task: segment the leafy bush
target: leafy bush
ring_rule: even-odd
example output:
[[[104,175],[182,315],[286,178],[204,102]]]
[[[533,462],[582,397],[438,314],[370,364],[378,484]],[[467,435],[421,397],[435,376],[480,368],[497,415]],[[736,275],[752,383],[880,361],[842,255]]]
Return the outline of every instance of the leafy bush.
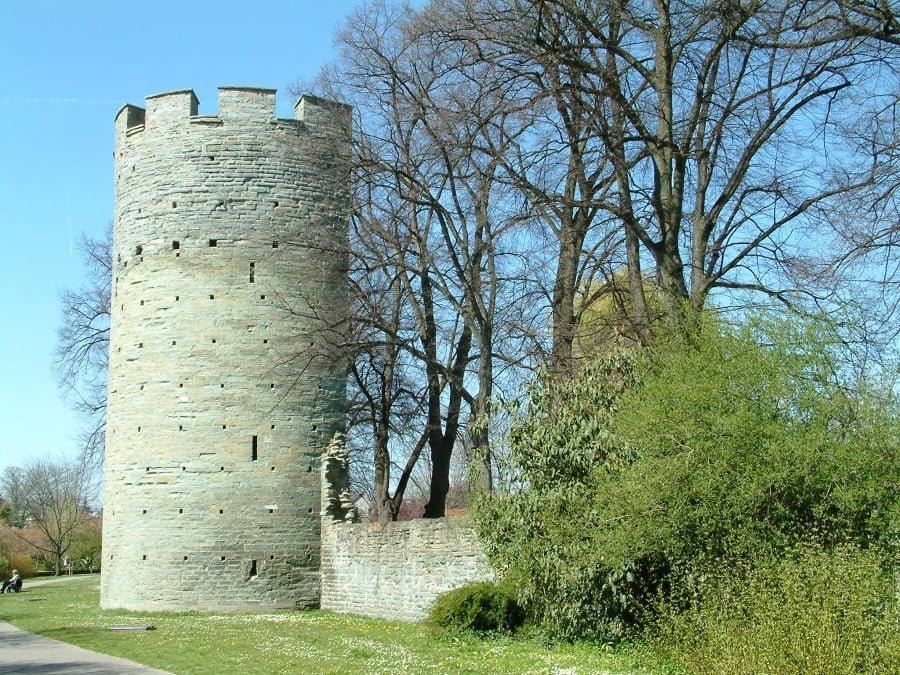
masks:
[[[0,555],[0,578],[5,579],[9,577],[13,568],[11,564],[9,559],[4,555]]]
[[[753,322],[735,331],[720,331],[708,320],[690,340],[678,335],[662,340],[639,365],[640,385],[623,394],[613,421],[613,433],[634,452],[636,460],[617,473],[597,473],[592,508],[601,522],[612,521],[612,526],[599,529],[596,543],[614,565],[650,556],[663,556],[681,588],[733,561],[766,553],[773,557],[802,541],[830,547],[847,541],[879,549],[887,560],[896,558],[900,521],[896,485],[900,476],[900,420],[895,401],[859,386],[853,388],[838,379],[840,354],[835,352],[836,337],[821,325],[798,322]]]
[[[428,623],[434,627],[451,632],[474,632],[478,633],[497,632],[511,632],[523,623],[524,613],[511,592],[505,587],[492,582],[476,582],[440,595],[429,610]]]
[[[517,575],[521,599],[544,630],[557,637],[614,639],[645,623],[658,595],[690,602],[697,599],[709,577],[761,554],[773,558],[803,542],[829,547],[849,542],[873,549],[886,560],[897,560],[900,519],[897,496],[900,416],[891,397],[840,381],[840,357],[835,336],[820,324],[797,321],[752,321],[740,329],[728,329],[701,315],[692,331],[660,336],[649,351],[627,355],[606,355],[588,365],[581,374],[564,383],[538,383],[511,434],[511,456],[521,487],[516,493],[485,498],[476,509],[476,522],[487,553],[501,575]]]
[[[9,554],[9,561],[10,567],[18,570],[19,574],[23,579],[33,577],[36,571],[36,567],[35,563],[31,557],[25,554]]]
[[[586,364],[579,375],[558,383],[539,378],[528,391],[527,405],[516,413],[517,419],[510,432],[509,455],[510,469],[519,488],[511,494],[496,493],[475,502],[475,523],[485,551],[500,576],[513,582],[519,599],[539,628],[551,638],[603,637],[620,636],[634,606],[626,589],[638,580],[628,564],[616,570],[601,560],[594,549],[590,507],[598,467],[620,467],[629,461],[627,454],[610,431],[612,416],[622,392],[633,383],[634,358],[626,351],[606,352]]]
[[[671,607],[664,613],[654,645],[665,658],[692,673],[782,673],[786,674],[888,672],[900,662],[900,611],[890,575],[880,569],[880,556],[848,546],[842,546],[829,551],[806,547],[776,562],[760,563],[739,578],[719,580],[701,603],[683,612]]]

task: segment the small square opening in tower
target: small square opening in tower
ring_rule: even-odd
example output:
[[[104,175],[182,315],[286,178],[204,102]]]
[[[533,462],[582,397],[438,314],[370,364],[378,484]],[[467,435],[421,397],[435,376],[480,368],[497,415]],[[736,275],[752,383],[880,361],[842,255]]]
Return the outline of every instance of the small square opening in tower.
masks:
[[[172,243],[172,249],[175,250],[179,250],[180,248],[180,242],[176,240],[173,240]]]
[[[209,239],[209,247],[217,247],[217,239]]]

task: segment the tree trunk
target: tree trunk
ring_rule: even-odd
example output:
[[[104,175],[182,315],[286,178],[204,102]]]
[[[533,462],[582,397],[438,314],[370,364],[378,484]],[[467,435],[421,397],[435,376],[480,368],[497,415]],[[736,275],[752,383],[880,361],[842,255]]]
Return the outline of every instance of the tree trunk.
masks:
[[[450,461],[452,456],[453,444],[443,437],[430,445],[432,468],[430,487],[429,501],[426,505],[423,516],[425,518],[439,518],[445,516],[446,500],[450,485],[449,483]]]

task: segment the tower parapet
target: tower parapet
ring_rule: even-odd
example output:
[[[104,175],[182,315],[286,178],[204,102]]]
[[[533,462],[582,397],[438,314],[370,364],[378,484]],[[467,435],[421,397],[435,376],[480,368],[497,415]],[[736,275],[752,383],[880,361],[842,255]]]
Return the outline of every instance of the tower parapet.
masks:
[[[116,116],[114,262],[109,371],[102,606],[138,610],[232,610],[311,607],[319,600],[320,454],[331,438],[343,428],[346,365],[339,352],[347,306],[346,276],[349,163],[349,108],[306,96],[295,121],[275,118],[275,90],[222,86],[217,116],[198,116],[198,99],[190,89],[148,96],[146,109],[126,104]]]

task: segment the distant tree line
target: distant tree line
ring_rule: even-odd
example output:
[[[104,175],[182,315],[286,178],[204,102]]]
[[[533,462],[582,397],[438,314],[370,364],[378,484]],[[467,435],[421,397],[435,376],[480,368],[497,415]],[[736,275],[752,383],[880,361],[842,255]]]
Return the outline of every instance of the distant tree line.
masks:
[[[0,476],[0,499],[3,521],[0,525],[0,558],[4,559],[8,568],[15,568],[28,576],[38,567],[51,570],[57,575],[67,570],[93,571],[99,568],[101,545],[101,517],[96,508],[97,487],[95,469],[80,459],[72,460],[33,459],[21,467],[8,467]],[[0,573],[8,573],[9,569],[0,569]]]

